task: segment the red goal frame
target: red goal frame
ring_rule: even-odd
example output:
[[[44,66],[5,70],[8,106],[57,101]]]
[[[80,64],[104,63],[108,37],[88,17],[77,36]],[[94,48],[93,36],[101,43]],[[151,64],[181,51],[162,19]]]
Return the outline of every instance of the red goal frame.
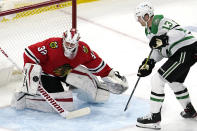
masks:
[[[13,14],[21,12],[30,10],[40,8],[46,6],[48,6],[56,4],[65,2],[70,1],[72,1],[72,28],[75,28],[76,30],[77,26],[77,0],[50,0],[48,1],[47,1],[36,4],[31,5],[18,8],[8,10],[0,12],[0,17]]]

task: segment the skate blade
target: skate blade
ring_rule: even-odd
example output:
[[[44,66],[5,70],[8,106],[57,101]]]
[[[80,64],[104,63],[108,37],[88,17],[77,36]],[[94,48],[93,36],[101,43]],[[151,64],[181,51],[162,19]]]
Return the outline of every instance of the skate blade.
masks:
[[[145,124],[139,123],[137,122],[136,126],[140,128],[146,128],[150,129],[159,130],[161,129],[160,122],[152,124]]]

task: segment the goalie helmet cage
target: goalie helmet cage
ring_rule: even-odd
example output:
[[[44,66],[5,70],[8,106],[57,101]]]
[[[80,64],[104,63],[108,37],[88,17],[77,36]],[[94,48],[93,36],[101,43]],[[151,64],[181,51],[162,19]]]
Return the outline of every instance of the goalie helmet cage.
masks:
[[[25,47],[30,45],[44,40],[51,37],[62,37],[63,32],[72,28],[77,28],[77,0],[51,0],[47,1],[41,0],[28,0],[27,2],[24,0],[24,3],[15,3],[15,7],[22,5],[21,7],[10,9],[5,10],[0,12],[0,52],[0,86],[6,84],[11,80],[15,80],[21,77],[21,73],[18,73],[18,69],[23,69],[23,55]]]

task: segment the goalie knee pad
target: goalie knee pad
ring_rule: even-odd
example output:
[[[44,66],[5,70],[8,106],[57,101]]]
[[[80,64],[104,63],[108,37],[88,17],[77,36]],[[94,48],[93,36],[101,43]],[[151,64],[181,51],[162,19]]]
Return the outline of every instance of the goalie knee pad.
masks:
[[[26,63],[23,71],[24,73],[24,78],[23,85],[21,89],[19,89],[19,92],[23,92],[34,95],[37,94],[37,90],[40,82],[40,75],[42,70],[40,65],[28,63]]]

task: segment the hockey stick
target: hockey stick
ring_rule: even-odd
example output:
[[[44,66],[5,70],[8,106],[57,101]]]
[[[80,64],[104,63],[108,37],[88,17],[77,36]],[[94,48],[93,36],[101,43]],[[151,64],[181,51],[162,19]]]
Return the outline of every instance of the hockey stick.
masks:
[[[0,50],[5,57],[16,67],[18,71],[16,72],[13,73],[15,74],[22,74],[22,69],[11,59],[10,58],[4,50],[0,47]]]
[[[127,110],[131,99],[137,86],[139,81],[141,77],[139,76],[135,85],[133,89],[132,93],[131,93],[126,105],[124,111],[126,111]],[[145,63],[144,66],[145,67],[147,63],[150,58],[151,55],[153,51],[153,50],[152,48],[149,54],[148,58],[147,58]]]
[[[49,95],[49,93],[41,86],[43,85],[39,85],[38,90],[41,95],[48,103],[51,107],[63,117],[67,119],[70,119],[83,116],[89,114],[91,111],[89,107],[84,108],[70,112],[62,108],[60,104],[53,98]]]

